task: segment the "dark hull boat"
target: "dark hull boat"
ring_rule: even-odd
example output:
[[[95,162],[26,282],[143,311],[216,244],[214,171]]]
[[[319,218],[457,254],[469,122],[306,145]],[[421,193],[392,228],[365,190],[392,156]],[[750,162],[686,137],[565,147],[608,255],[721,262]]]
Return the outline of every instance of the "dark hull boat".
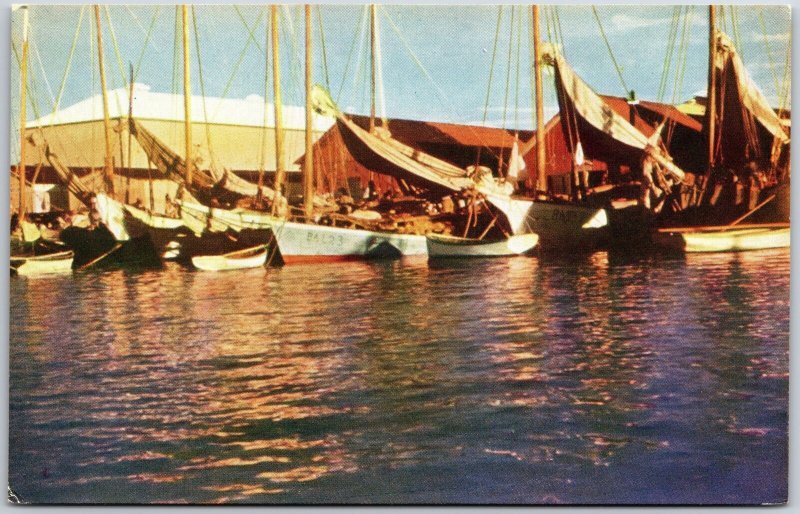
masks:
[[[118,240],[114,235],[103,223],[94,228],[68,227],[61,232],[60,237],[63,243],[74,252],[73,269],[79,269],[90,267],[120,267],[129,266],[156,267],[160,265],[160,259],[152,242],[148,236],[144,235],[123,241]]]

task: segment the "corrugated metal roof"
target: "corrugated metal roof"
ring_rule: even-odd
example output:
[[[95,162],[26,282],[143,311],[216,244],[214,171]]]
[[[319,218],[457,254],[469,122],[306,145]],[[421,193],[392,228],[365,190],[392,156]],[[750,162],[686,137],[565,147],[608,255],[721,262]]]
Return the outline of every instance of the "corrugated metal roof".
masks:
[[[206,120],[211,124],[216,124],[261,127],[266,123],[267,127],[274,127],[274,104],[264,102],[264,98],[257,95],[251,95],[243,99],[205,97],[192,95],[191,100],[191,115],[193,120],[201,122]],[[135,83],[134,88],[133,116],[140,119],[179,121],[184,119],[183,96],[151,91],[148,85]],[[29,127],[46,126],[100,120],[103,116],[102,95],[98,94],[28,123]],[[127,117],[129,97],[126,87],[108,91],[110,118]],[[302,107],[283,105],[283,126],[288,129],[302,129],[305,125],[305,109]],[[313,113],[314,131],[324,131],[330,128],[334,122],[333,118]],[[265,106],[267,110],[265,121],[264,112]]]
[[[641,100],[637,103],[635,107],[645,109],[655,113],[662,117],[668,118],[686,127],[699,132],[702,130],[702,124],[693,118],[685,114],[672,105]],[[624,98],[620,97],[601,95],[604,101],[619,114],[628,118],[629,107],[628,100]],[[636,127],[642,131],[646,136],[650,136],[653,132],[654,127],[647,126],[645,123],[641,125],[637,123]]]
[[[390,132],[395,139],[409,146],[426,145],[452,145],[476,147],[486,146],[493,148],[511,148],[514,141],[514,132],[506,129],[428,121],[397,119],[389,119],[388,123]],[[369,125],[369,116],[351,115],[351,119],[361,127],[367,129]],[[519,136],[521,141],[527,141],[534,133],[530,131],[520,131]],[[377,125],[381,122],[376,120]]]

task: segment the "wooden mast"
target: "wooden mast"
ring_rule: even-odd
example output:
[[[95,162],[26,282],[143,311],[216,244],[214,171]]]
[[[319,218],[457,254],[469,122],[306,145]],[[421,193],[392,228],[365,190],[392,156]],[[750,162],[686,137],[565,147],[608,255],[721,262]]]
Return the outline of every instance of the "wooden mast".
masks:
[[[110,195],[114,198],[114,169],[111,138],[110,116],[109,111],[106,80],[104,66],[104,56],[102,40],[102,30],[100,14],[100,5],[94,4],[94,10],[96,25],[96,30],[98,57],[98,62],[101,85],[104,121],[105,150],[104,167],[104,172],[107,190]]]
[[[193,164],[192,140],[191,103],[190,68],[189,25],[188,27],[188,5],[182,4],[182,13],[183,43],[184,93],[184,112],[185,116],[184,120],[185,142],[185,162],[186,172],[185,179],[187,186],[192,186]]]
[[[375,35],[376,27],[376,8],[375,4],[370,4],[370,28],[371,54],[371,106],[369,126],[370,133],[374,132],[375,127],[376,109],[376,39]]]
[[[28,19],[29,15],[28,6],[22,6],[23,12],[23,36],[22,59],[20,65],[21,78],[20,105],[20,159],[17,170],[19,181],[19,197],[18,218],[20,223],[24,220],[26,207],[26,185],[25,181],[26,177],[26,142],[25,138],[26,126],[26,113],[27,101],[26,97],[27,81],[28,41]]]
[[[536,146],[537,150],[536,163],[537,183],[536,190],[546,192],[547,190],[547,181],[545,167],[545,145],[544,122],[543,95],[541,64],[541,52],[539,6],[534,4],[532,7],[533,27],[534,47],[534,58],[536,126]]]
[[[128,121],[128,132],[127,159],[128,176],[126,182],[125,203],[129,203],[129,198],[130,180],[132,173],[132,158],[131,154],[132,140],[132,133],[130,129],[130,124],[133,117],[134,80],[134,69],[131,61],[129,64],[129,98]]]
[[[305,151],[303,172],[304,192],[304,213],[307,221],[311,221],[313,213],[313,205],[314,187],[313,180],[314,176],[313,161],[312,130],[312,125],[313,121],[312,116],[312,47],[311,6],[308,4],[305,5],[305,91],[306,95],[305,108],[306,119],[305,122]]]
[[[278,205],[281,200],[283,192],[283,185],[285,181],[285,171],[283,149],[283,134],[282,113],[280,67],[279,36],[278,21],[278,6],[273,4],[270,9],[271,19],[271,35],[273,70],[274,115],[275,127],[275,163],[276,167],[275,182],[274,186],[275,192],[272,205],[272,215],[278,214]]]
[[[706,114],[707,118],[708,134],[708,166],[707,175],[715,165],[716,129],[716,105],[717,101],[716,94],[716,68],[715,64],[716,56],[716,16],[715,7],[713,4],[709,6],[709,51],[708,74],[708,84]]]

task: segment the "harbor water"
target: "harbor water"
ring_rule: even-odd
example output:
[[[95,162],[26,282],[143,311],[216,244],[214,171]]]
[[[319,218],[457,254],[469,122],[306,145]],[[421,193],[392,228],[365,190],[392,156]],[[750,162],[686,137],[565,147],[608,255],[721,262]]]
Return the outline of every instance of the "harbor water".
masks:
[[[282,267],[215,274],[193,271],[171,264],[160,270],[88,272],[48,279],[11,278],[10,355],[10,486],[24,502],[473,503],[693,503],[782,502],[787,498],[787,430],[789,343],[789,249],[729,254],[618,257],[602,252],[572,259],[521,258],[430,263],[426,259]]]

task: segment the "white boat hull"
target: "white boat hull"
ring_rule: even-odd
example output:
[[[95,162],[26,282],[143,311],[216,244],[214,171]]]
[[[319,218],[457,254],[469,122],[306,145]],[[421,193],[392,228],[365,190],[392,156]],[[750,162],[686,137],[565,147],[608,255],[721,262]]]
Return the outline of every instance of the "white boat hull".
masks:
[[[72,271],[73,257],[73,252],[69,251],[50,255],[27,257],[11,257],[11,267],[18,274],[22,276],[33,276],[68,273]]]
[[[197,219],[198,227],[218,224],[235,230],[250,229],[272,229],[281,255],[285,263],[316,261],[334,261],[423,255],[427,255],[426,236],[413,234],[405,234],[292,222],[264,213],[242,209],[227,210],[207,207],[198,204],[183,202],[182,207],[182,216]]]
[[[658,232],[654,237],[654,241],[661,246],[690,253],[711,252],[725,252],[744,251],[790,247],[790,227],[772,227],[760,228],[755,227],[751,228],[687,231],[675,231],[663,230]]]
[[[578,249],[589,250],[597,248],[608,232],[608,215],[605,209],[583,205],[526,199],[500,195],[484,192],[488,200],[505,215],[514,234],[534,233],[538,235],[540,248],[544,251],[550,251],[564,249]]]
[[[266,247],[261,246],[254,249],[249,249],[216,256],[197,256],[192,258],[192,263],[196,268],[206,271],[225,271],[256,268],[263,267],[266,262],[268,252]]]
[[[421,235],[391,233],[318,225],[276,220],[273,229],[281,255],[285,263],[316,261],[333,261],[376,258],[385,258],[406,256],[427,255],[426,237]]]
[[[428,235],[426,241],[429,258],[490,257],[497,257],[518,255],[526,253],[534,248],[538,242],[538,234],[521,234],[499,241],[486,241],[449,236],[433,235]]]

